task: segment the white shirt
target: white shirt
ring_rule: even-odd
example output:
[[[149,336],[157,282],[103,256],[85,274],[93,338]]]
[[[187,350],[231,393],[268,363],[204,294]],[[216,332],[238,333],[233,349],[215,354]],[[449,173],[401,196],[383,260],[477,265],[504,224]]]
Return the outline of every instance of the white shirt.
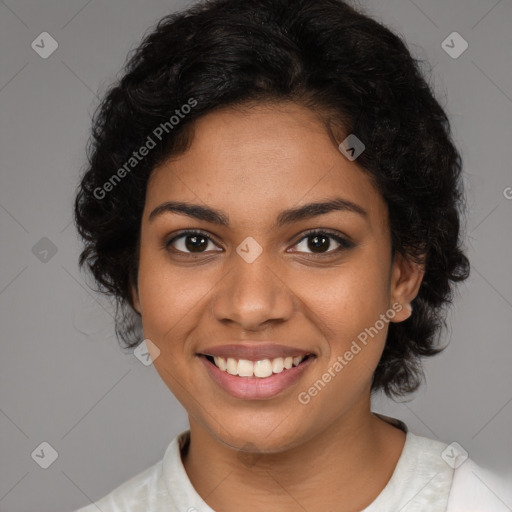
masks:
[[[402,421],[374,413],[374,414],[406,431],[406,440],[400,457],[390,480],[374,501],[361,512],[512,512],[512,478],[504,479],[476,465],[471,459],[457,458],[457,450],[442,442],[413,434]],[[202,499],[191,484],[181,460],[181,449],[189,438],[189,431],[185,431],[174,438],[168,446],[162,460],[130,479],[96,502],[74,512],[164,512],[215,512]]]

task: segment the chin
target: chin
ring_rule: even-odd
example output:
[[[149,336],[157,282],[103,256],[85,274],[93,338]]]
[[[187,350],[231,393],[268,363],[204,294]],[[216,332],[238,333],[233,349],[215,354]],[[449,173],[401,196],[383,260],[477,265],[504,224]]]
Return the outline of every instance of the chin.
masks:
[[[287,421],[287,414],[263,415],[259,412],[252,416],[242,412],[239,419],[235,416],[230,423],[223,422],[221,426],[217,424],[210,426],[209,430],[211,435],[221,443],[233,449],[245,452],[274,454],[285,451],[300,445],[302,440],[307,437],[306,433],[301,432],[295,416],[293,424]],[[290,418],[295,415],[291,414]]]

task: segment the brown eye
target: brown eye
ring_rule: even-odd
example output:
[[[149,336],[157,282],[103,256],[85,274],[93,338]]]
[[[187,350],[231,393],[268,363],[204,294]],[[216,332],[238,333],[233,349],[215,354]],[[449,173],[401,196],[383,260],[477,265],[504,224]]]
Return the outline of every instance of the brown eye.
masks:
[[[337,235],[321,231],[314,231],[306,234],[295,247],[301,248],[300,252],[308,252],[303,250],[306,249],[311,253],[317,255],[335,253],[347,248],[354,247],[352,243]],[[332,249],[333,242],[338,245]]]
[[[328,250],[331,245],[330,241],[330,237],[323,235],[316,235],[312,237],[312,236],[307,237],[308,243],[308,248],[313,252],[323,252]]]
[[[188,253],[193,253],[200,254],[206,251],[210,243],[216,247],[211,238],[202,232],[189,231],[187,232],[183,232],[177,236],[173,237],[170,241],[165,244],[168,249],[171,245],[177,252]]]

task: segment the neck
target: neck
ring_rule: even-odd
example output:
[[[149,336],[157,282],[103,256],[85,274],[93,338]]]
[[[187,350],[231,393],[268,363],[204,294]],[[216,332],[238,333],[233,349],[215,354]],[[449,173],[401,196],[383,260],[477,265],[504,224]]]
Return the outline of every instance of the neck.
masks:
[[[284,452],[268,454],[244,455],[228,447],[191,419],[190,424],[190,445],[182,457],[185,469],[193,486],[206,503],[215,510],[243,510],[249,507],[252,512],[279,510],[283,512],[296,511],[299,506],[306,510],[336,510],[342,512],[360,511],[374,501],[390,479],[403,449],[405,441],[405,433],[373,415],[368,402],[364,406],[339,418],[327,428],[305,443]]]

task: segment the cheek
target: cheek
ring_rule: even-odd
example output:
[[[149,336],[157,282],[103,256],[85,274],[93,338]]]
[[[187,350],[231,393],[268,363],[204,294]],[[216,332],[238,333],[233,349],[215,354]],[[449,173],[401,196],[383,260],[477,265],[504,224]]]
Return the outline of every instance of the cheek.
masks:
[[[153,361],[153,365],[163,381],[180,402],[190,408],[190,394],[194,395],[195,384],[190,378],[190,365],[195,357],[187,343],[188,334],[197,323],[196,319],[206,292],[203,290],[204,281],[187,279],[187,273],[179,269],[173,269],[155,253],[141,254],[139,269],[139,295],[142,306],[142,321],[145,338],[151,340],[159,350],[158,355]]]
[[[384,313],[388,306],[389,290],[387,284],[387,274],[379,266],[361,263],[356,265],[351,265],[333,272],[323,277],[321,281],[308,280],[307,284],[301,285],[301,294],[314,311],[320,315],[323,322],[334,331],[349,330],[372,325],[379,317],[380,313]]]
[[[146,334],[159,338],[171,336],[179,325],[183,323],[187,316],[192,315],[201,305],[208,290],[208,283],[196,277],[191,278],[191,271],[172,267],[162,255],[142,251],[140,260],[138,284],[139,296],[142,308],[142,320]]]
[[[304,295],[310,308],[317,316],[318,325],[322,326],[322,333],[328,342],[324,345],[328,351],[327,358],[331,367],[341,356],[346,367],[343,371],[347,376],[359,371],[370,376],[379,361],[386,340],[389,319],[382,320],[382,316],[389,309],[388,298],[387,274],[382,265],[372,258],[362,259],[357,264],[348,266],[331,275],[324,283],[325,286],[314,286],[310,284],[303,288]]]

